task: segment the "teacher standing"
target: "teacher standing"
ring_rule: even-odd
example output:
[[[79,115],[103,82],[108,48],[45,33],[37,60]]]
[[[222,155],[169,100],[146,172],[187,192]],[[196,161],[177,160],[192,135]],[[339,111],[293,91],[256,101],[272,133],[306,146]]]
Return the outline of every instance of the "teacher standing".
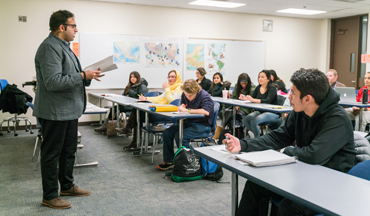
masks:
[[[79,61],[70,48],[70,42],[74,40],[75,34],[78,32],[74,16],[71,12],[64,10],[60,10],[52,14],[49,21],[50,33],[48,37],[42,42],[37,51],[35,58],[35,63],[36,75],[38,84],[36,92],[33,115],[38,118],[41,125],[41,132],[43,137],[43,141],[41,147],[41,167],[43,194],[42,204],[49,207],[59,209],[71,208],[71,204],[59,197],[58,189],[59,191],[58,179],[61,187],[60,195],[71,196],[85,196],[90,195],[89,191],[79,189],[74,183],[73,170],[77,146],[78,120],[86,108],[86,101],[85,86],[90,85],[92,79],[99,81],[99,77],[102,77],[101,72],[92,70],[82,71],[81,66]]]

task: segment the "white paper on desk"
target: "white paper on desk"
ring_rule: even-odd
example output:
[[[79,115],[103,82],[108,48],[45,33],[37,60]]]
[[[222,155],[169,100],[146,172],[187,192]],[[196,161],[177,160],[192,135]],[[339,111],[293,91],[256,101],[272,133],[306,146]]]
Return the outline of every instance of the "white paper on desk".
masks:
[[[280,165],[284,164],[293,163],[297,161],[296,157],[292,157],[274,150],[269,150],[259,151],[249,152],[242,154],[235,155],[238,159],[248,163],[253,166],[257,167],[268,166]]]
[[[232,153],[225,148],[225,145],[218,145],[216,146],[211,148],[211,150],[212,150],[223,153],[224,154],[229,154],[233,156],[235,159],[236,157],[234,153]]]
[[[84,71],[89,70],[98,70],[98,69],[100,66],[101,72],[107,72],[112,70],[117,69],[117,65],[115,64],[113,64],[113,56],[114,55],[110,56],[87,67],[83,69]]]

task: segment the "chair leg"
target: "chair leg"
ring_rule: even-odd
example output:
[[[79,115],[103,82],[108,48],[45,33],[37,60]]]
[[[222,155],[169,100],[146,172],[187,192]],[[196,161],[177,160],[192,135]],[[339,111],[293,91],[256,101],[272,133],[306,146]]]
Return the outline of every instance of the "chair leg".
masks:
[[[154,156],[156,148],[157,142],[157,136],[155,133],[153,139],[152,155],[152,164],[154,164]]]
[[[34,148],[32,159],[33,162],[34,160],[34,158],[36,151],[39,139],[39,136],[37,136]]]
[[[140,149],[140,155],[142,155],[143,151],[144,142],[145,136],[143,135],[145,135],[143,131],[142,130],[142,135]]]

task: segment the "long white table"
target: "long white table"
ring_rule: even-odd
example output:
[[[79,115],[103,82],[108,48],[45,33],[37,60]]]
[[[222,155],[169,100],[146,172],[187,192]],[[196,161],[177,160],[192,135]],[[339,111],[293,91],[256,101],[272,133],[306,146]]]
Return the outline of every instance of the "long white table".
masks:
[[[254,109],[260,111],[265,111],[270,112],[279,113],[283,120],[283,114],[286,113],[293,111],[292,107],[284,107],[277,105],[268,104],[260,103],[253,103],[249,101],[245,101],[236,99],[232,99],[219,97],[212,97],[213,100],[218,102],[222,105],[223,113],[225,113],[225,105],[229,105],[233,106],[233,134],[235,134],[235,126],[236,110],[236,106]],[[222,124],[224,125],[225,121],[225,115],[223,114]]]
[[[200,156],[211,161],[232,172],[232,185],[231,189],[232,199],[232,210],[231,215],[235,215],[238,205],[238,175],[239,175],[274,192],[325,215],[344,215],[353,216],[370,215],[369,202],[370,204],[370,181],[362,179],[331,169],[318,165],[311,165],[299,161],[296,163],[277,166],[255,168],[255,167],[242,165],[229,154],[225,154],[217,151],[211,150],[212,147],[203,147],[199,148],[195,148],[195,153]]]
[[[359,131],[361,131],[361,124],[362,120],[363,108],[370,107],[370,104],[362,104],[362,102],[351,102],[343,101],[339,101],[338,104],[344,106],[348,106],[352,107],[355,106],[360,108],[359,119]]]

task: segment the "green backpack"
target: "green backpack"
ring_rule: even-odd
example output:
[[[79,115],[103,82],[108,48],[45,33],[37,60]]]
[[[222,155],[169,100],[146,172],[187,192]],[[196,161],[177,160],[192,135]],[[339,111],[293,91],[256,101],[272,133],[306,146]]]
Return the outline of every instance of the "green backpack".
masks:
[[[201,167],[200,162],[200,158],[195,156],[193,149],[186,148],[184,145],[177,150],[173,160],[174,166],[173,171],[171,175],[174,181],[179,182],[190,181],[202,179]]]

